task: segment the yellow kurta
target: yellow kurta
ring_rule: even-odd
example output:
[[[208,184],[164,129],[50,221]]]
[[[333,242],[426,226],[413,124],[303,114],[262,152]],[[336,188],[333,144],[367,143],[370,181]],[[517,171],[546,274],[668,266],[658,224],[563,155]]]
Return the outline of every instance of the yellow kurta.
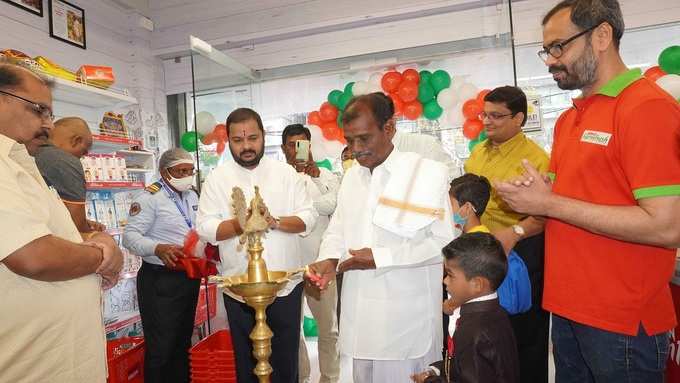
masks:
[[[64,282],[43,282],[23,277],[12,272],[0,262],[0,383],[44,382],[65,383],[98,383],[106,381],[106,364],[105,333],[102,319],[100,277],[91,275]],[[0,218],[0,232],[2,236],[0,243],[0,261],[35,239],[48,235],[52,235],[78,243],[82,240],[67,210],[54,190],[48,188],[41,177],[33,159],[28,154],[24,146],[0,134]]]
[[[522,159],[526,159],[542,173],[546,173],[549,165],[549,155],[540,147],[521,132],[495,148],[488,139],[476,146],[465,164],[465,172],[486,177],[493,185],[493,181],[506,181],[524,174],[524,169],[521,163]],[[527,216],[514,212],[502,199],[492,186],[491,196],[486,209],[481,218],[481,223],[493,231],[514,225]]]

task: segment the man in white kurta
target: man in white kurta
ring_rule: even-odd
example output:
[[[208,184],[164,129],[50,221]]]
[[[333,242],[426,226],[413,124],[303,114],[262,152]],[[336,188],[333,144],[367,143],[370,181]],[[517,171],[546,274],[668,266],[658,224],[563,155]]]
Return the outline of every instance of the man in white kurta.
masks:
[[[355,98],[346,109],[343,119],[346,140],[360,166],[353,166],[345,175],[338,196],[337,207],[322,242],[318,261],[312,268],[312,279],[323,278],[316,284],[323,288],[334,272],[335,264],[344,275],[341,301],[340,336],[340,352],[353,358],[354,382],[409,382],[409,376],[439,357],[442,341],[442,301],[441,297],[442,269],[441,250],[453,237],[448,199],[447,168],[440,163],[425,159],[415,153],[403,153],[395,150],[390,140],[394,132],[393,106],[390,99],[378,93]]]
[[[243,231],[233,213],[232,200],[232,189],[239,186],[242,190],[248,203],[253,198],[256,185],[268,210],[264,213],[270,229],[263,241],[264,250],[262,255],[270,271],[294,271],[304,265],[298,236],[309,234],[314,228],[318,215],[314,208],[303,179],[287,164],[264,156],[264,129],[260,116],[252,109],[240,108],[230,113],[226,123],[229,135],[229,147],[234,160],[226,162],[211,172],[203,186],[197,216],[197,231],[203,240],[218,244],[221,261],[221,274],[228,276],[243,274],[247,272],[248,256],[245,246],[239,250],[239,236]],[[278,298],[267,308],[267,322],[274,333],[270,362],[273,368],[272,381],[284,383],[297,383],[302,291],[302,277],[291,280],[278,294]],[[239,383],[258,382],[253,370],[255,366],[249,334],[254,326],[254,311],[244,303],[242,298],[225,290],[225,306],[229,322],[236,361],[237,378]]]

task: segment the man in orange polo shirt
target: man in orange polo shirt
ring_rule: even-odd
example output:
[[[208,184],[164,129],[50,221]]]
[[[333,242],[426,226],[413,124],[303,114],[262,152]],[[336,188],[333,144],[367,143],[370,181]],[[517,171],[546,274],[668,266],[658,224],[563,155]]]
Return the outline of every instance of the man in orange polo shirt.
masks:
[[[522,179],[496,184],[497,190],[513,209],[530,215],[547,216],[544,308],[553,313],[553,337],[557,382],[662,382],[669,342],[669,331],[676,323],[669,285],[674,267],[675,251],[667,248],[680,246],[680,107],[670,96],[636,70],[628,71],[617,50],[625,27],[619,5],[615,0],[566,0],[555,6],[543,20],[543,49],[540,54],[561,89],[581,89],[582,96],[574,100],[574,106],[563,114],[556,123],[550,169],[552,183],[524,160],[527,172]]]

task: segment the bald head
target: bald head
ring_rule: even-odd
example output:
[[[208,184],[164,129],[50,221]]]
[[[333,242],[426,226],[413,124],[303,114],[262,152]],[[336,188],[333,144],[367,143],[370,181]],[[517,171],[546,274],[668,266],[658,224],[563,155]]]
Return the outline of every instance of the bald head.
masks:
[[[92,136],[86,121],[78,117],[65,117],[55,122],[54,127],[50,133],[50,139],[53,144],[63,150],[79,158],[87,154],[92,146]]]

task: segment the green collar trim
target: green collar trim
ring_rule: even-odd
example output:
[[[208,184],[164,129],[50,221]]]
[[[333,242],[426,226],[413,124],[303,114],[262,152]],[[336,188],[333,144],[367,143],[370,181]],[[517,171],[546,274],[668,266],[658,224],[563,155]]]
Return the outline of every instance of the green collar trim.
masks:
[[[636,81],[642,77],[642,72],[640,68],[635,68],[623,73],[611,80],[596,93],[611,97],[617,97],[623,90]]]

